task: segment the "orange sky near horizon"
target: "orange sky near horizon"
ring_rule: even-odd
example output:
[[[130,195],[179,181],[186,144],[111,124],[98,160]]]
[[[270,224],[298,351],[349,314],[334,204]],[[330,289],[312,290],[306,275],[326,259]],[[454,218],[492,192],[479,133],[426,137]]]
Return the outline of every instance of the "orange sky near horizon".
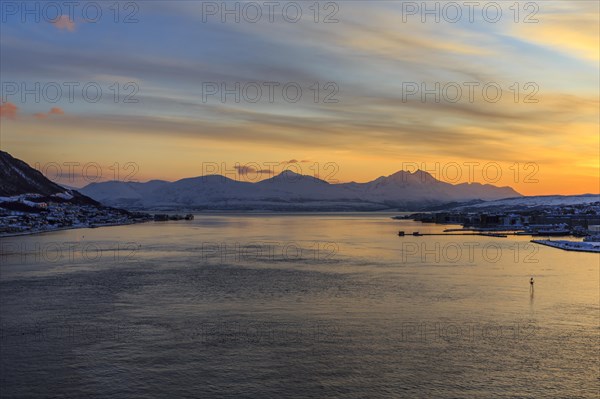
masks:
[[[593,162],[596,142],[587,147],[590,162],[574,157],[567,160],[560,150],[533,157],[525,152],[511,160],[498,158],[437,156],[405,149],[397,151],[407,155],[397,156],[392,149],[383,154],[373,151],[304,149],[298,150],[283,146],[275,149],[256,144],[226,145],[217,141],[210,143],[186,138],[145,141],[124,135],[116,141],[100,133],[94,138],[88,139],[87,146],[94,149],[93,156],[82,156],[79,143],[57,133],[50,129],[36,135],[36,142],[19,139],[6,141],[3,134],[2,149],[27,162],[53,180],[79,188],[91,182],[113,180],[145,182],[154,179],[173,181],[183,178],[214,174],[221,174],[240,181],[256,182],[287,170],[320,178],[332,184],[352,181],[365,182],[403,170],[412,171],[419,169],[427,171],[436,179],[450,183],[477,183],[511,187],[523,195],[570,195],[592,193],[600,193],[600,178],[598,164]],[[11,151],[25,147],[26,151]],[[64,176],[58,177],[59,167]]]

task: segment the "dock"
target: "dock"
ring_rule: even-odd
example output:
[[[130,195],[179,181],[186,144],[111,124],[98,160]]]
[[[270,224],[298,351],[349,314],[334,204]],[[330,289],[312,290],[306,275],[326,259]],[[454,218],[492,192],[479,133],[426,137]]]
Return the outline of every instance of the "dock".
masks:
[[[584,242],[579,241],[557,240],[531,240],[530,242],[555,248],[561,249],[567,251],[585,252],[592,253],[600,253],[600,243]]]
[[[454,232],[452,233],[426,233],[414,232],[410,235],[415,236],[484,236],[489,237],[506,238],[507,236],[506,234],[477,232],[463,233]],[[401,231],[397,234],[400,236],[406,236],[405,232]]]

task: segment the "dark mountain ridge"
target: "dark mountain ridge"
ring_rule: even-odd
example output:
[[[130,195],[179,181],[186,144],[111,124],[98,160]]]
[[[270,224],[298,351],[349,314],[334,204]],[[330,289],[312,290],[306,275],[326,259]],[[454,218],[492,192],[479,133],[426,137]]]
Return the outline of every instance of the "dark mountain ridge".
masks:
[[[133,209],[150,209],[173,210],[180,209],[205,210],[272,210],[295,211],[358,211],[396,209],[417,210],[427,207],[453,202],[458,203],[475,200],[493,200],[521,195],[510,187],[497,187],[492,185],[476,183],[451,184],[437,180],[429,173],[419,170],[414,172],[400,171],[388,176],[382,176],[370,182],[362,183],[357,182],[333,184],[312,176],[302,175],[288,170],[270,178],[255,183],[236,180],[218,175],[202,176],[182,179],[174,182],[152,181],[146,183],[113,181],[91,184],[81,189],[83,193],[105,204]]]

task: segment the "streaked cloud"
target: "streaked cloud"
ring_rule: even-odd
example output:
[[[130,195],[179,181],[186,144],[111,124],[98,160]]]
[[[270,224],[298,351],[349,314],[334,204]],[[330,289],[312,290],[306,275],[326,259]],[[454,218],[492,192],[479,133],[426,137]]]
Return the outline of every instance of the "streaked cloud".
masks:
[[[521,40],[527,41],[540,46],[575,57],[590,61],[597,65],[600,58],[600,27],[598,21],[600,13],[600,3],[593,1],[578,1],[574,2],[556,2],[542,5],[540,14],[537,18],[540,22],[533,24],[518,24],[514,25],[513,33]]]
[[[33,153],[29,145],[43,138],[52,150],[62,154],[61,144],[51,144],[52,136],[61,138],[66,151],[112,156],[109,148],[126,141],[126,148],[147,166],[148,178],[176,179],[194,174],[185,170],[184,161],[194,162],[190,154],[165,168],[160,160],[176,158],[181,151],[194,151],[201,158],[278,161],[285,157],[287,164],[343,160],[347,166],[337,177],[344,181],[363,180],[391,173],[402,160],[483,160],[503,162],[537,161],[543,164],[547,183],[538,185],[538,193],[593,191],[580,188],[598,180],[598,5],[591,2],[539,3],[538,24],[513,23],[510,15],[500,23],[422,23],[416,18],[404,23],[397,3],[396,2],[340,2],[339,23],[326,24],[303,21],[299,23],[202,23],[197,2],[142,3],[138,24],[86,24],[74,35],[47,35],[28,25],[3,25],[1,39],[3,80],[20,83],[79,82],[73,103],[63,98],[55,104],[22,101],[14,94],[3,107],[3,139],[17,152]],[[282,100],[280,93],[275,101],[222,101],[218,94],[205,101],[201,95],[205,82],[228,85],[271,82],[294,82],[303,88],[302,100],[294,103]],[[468,101],[466,90],[457,102],[418,95],[406,97],[403,92],[406,83],[428,88],[478,82],[476,101]],[[101,86],[104,94],[98,102],[85,101],[80,88],[91,81]],[[495,103],[482,98],[481,87],[490,82],[502,87],[502,97]],[[323,85],[329,82],[337,86],[336,103],[323,102]],[[573,164],[583,176],[574,188],[562,170]],[[136,103],[122,102],[129,82],[137,84]],[[524,102],[530,82],[536,85],[536,103]],[[174,29],[156,31],[157,21]],[[315,83],[319,89],[319,101],[313,101]],[[537,188],[517,188],[529,194]],[[66,23],[61,29],[75,29]]]

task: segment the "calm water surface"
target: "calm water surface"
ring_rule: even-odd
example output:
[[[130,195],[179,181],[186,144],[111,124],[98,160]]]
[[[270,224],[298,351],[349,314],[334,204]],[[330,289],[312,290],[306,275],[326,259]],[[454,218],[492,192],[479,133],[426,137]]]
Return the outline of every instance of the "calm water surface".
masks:
[[[391,220],[388,214],[237,215],[197,215],[195,220],[67,231],[2,239],[0,275],[1,356],[0,391],[1,398],[84,397],[135,398],[216,397],[281,398],[286,397],[405,398],[598,398],[600,384],[599,369],[600,332],[599,281],[600,257],[596,254],[567,252],[531,244],[528,237],[491,238],[478,236],[396,236],[398,230],[435,233],[450,227]],[[529,277],[536,279],[533,292],[529,285]]]

